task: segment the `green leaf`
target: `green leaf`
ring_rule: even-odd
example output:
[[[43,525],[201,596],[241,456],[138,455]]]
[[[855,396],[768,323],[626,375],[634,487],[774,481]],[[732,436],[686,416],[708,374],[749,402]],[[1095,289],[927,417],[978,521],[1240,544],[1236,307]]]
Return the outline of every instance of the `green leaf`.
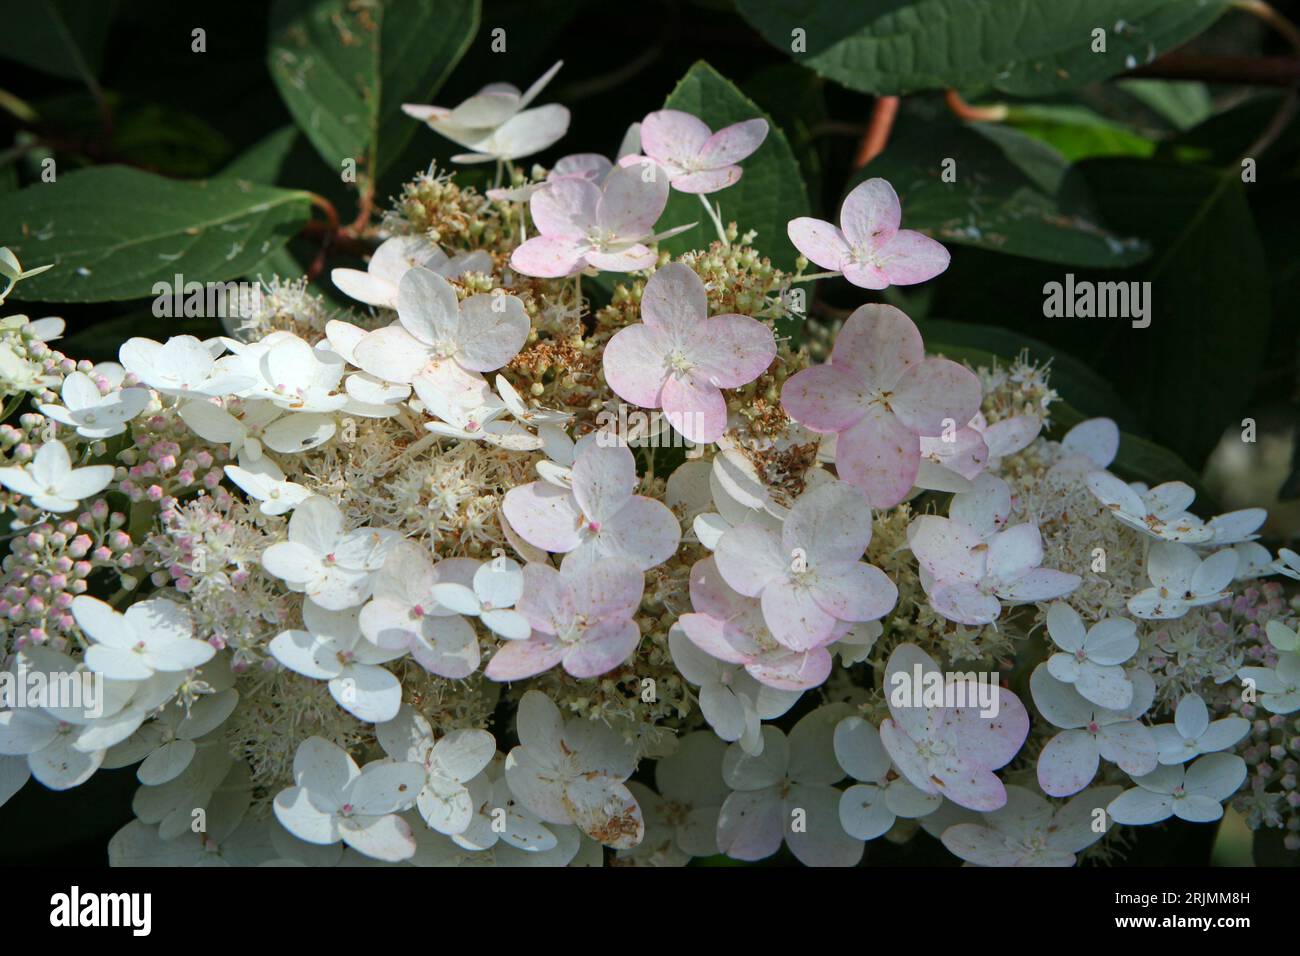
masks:
[[[1142,229],[1151,240],[1155,252],[1140,272],[1125,274],[1121,279],[1150,282],[1151,326],[1133,330],[1126,321],[1103,320],[1117,338],[1111,348],[1122,350],[1141,371],[1135,377],[1136,405],[1155,436],[1193,463],[1202,462],[1251,396],[1267,348],[1271,308],[1267,262],[1239,175],[1232,168],[1224,171],[1150,160],[1098,159],[1080,163],[1074,168],[1105,215],[1120,228]]]
[[[1177,129],[1184,130],[1191,128],[1207,119],[1213,112],[1213,103],[1208,89],[1204,83],[1197,81],[1179,81],[1148,79],[1129,79],[1120,81],[1117,85],[1121,90],[1136,98]]]
[[[296,142],[298,131],[294,126],[284,126],[268,135],[230,163],[218,174],[220,178],[242,179],[250,182],[270,185],[277,181],[282,167]]]
[[[1049,145],[1067,160],[1074,161],[1092,156],[1113,155],[1150,156],[1156,151],[1156,143],[1133,132],[1121,124],[1105,118],[1082,106],[1035,105],[1011,106],[1006,121],[1008,126]],[[998,127],[989,125],[986,130],[991,132]]]
[[[1205,30],[1224,10],[1227,0],[890,0],[827,3],[810,0],[738,0],[740,14],[771,43],[825,77],[857,91],[876,94],[898,94],[937,88],[979,89],[990,88],[1021,95],[1037,95],[1077,87],[1108,78],[1149,60]],[[1093,29],[1105,29],[1106,52],[1093,52]],[[798,52],[796,30],[802,30],[807,52]]]
[[[434,5],[421,0],[377,0],[363,5],[346,0],[276,0],[271,10],[268,63],[273,78],[292,116],[327,164],[339,172],[345,159],[353,159],[375,178],[398,156],[419,125],[400,111],[403,102],[427,102],[441,86],[470,45],[479,23],[479,0],[448,0]]]
[[[155,281],[170,281],[177,272],[189,281],[221,281],[245,275],[250,267],[284,244],[310,216],[309,197],[305,192],[254,185],[242,180],[174,181],[127,167],[107,166],[62,175],[55,184],[36,184],[0,197],[0,244],[11,247],[28,268],[53,262],[57,267],[21,283],[13,297],[33,301],[86,302],[130,299],[150,295]]]
[[[857,175],[849,188],[867,178],[882,177],[890,182],[901,197],[904,227],[920,230],[946,243],[975,246],[997,252],[1076,266],[1125,266],[1141,260],[1148,252],[1141,240],[1112,234],[1098,221],[1081,196],[1074,195],[1068,204],[1043,188],[1064,175],[1064,159],[1053,173],[1050,158],[1044,161],[1043,144],[1008,129],[994,134],[999,142],[972,126],[954,123],[912,123],[897,129],[886,150]],[[954,181],[943,181],[944,164],[953,160]]]
[[[742,233],[751,229],[757,232],[756,245],[780,268],[792,270],[797,253],[785,235],[788,220],[809,214],[809,201],[800,170],[785,134],[764,112],[707,63],[701,61],[695,63],[666,100],[665,107],[695,114],[715,131],[730,124],[758,117],[767,118],[770,128],[766,140],[754,154],[742,162],[743,175],[737,184],[707,197],[721,206],[723,223],[735,221]],[[673,191],[659,228],[695,222],[699,225],[663,242],[661,246],[675,255],[693,249],[705,248],[717,235],[698,197]]]
[[[0,55],[46,73],[66,79],[81,80],[98,76],[102,63],[103,51],[115,5],[111,0],[1,0],[0,12]]]

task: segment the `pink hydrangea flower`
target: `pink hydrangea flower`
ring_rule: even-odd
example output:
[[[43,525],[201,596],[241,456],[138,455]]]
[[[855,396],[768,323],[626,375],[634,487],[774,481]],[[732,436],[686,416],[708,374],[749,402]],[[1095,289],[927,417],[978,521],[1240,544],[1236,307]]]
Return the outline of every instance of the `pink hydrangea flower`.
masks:
[[[787,691],[801,691],[822,685],[832,669],[832,657],[827,645],[849,631],[849,623],[837,622],[828,643],[797,652],[776,642],[765,623],[760,600],[742,595],[729,586],[718,571],[716,559],[712,557],[699,561],[692,567],[689,584],[692,612],[680,615],[678,622],[691,643],[710,657],[731,664],[743,666],[749,675],[766,686]]]
[[[527,239],[512,253],[511,266],[524,275],[547,278],[571,276],[587,268],[615,272],[633,272],[653,267],[658,255],[648,244],[693,227],[695,222],[656,235],[652,230],[666,207],[669,191],[667,177],[654,166],[643,163],[613,168],[598,186],[587,178],[571,177],[559,179],[531,195],[530,212],[540,235]]]
[[[594,434],[577,443],[572,471],[572,487],[568,489],[546,482],[534,482],[511,489],[503,501],[504,514],[514,531],[528,543],[549,552],[565,554],[564,565],[586,566],[616,557],[625,558],[644,571],[664,562],[675,552],[680,538],[680,526],[672,511],[659,501],[633,493],[638,483],[634,457],[626,446],[601,444],[607,438]]]
[[[640,136],[643,153],[667,172],[672,187],[684,193],[708,194],[730,186],[741,179],[742,171],[738,163],[756,151],[767,137],[768,125],[764,119],[751,119],[728,126],[714,133],[702,120],[686,112],[667,109],[648,114],[641,125]]]
[[[980,382],[970,370],[945,359],[925,357],[921,335],[912,321],[898,309],[884,305],[866,305],[851,314],[839,332],[828,363],[803,370],[785,382],[781,399],[787,414],[814,432],[836,435],[836,464],[839,477],[863,490],[873,508],[888,508],[905,499],[917,476],[921,459],[920,438],[941,436],[947,423],[968,423],[977,412],[981,396]]]
[[[780,531],[753,524],[740,525],[723,533],[715,552],[719,572],[728,585],[743,595],[760,599],[764,618],[775,640],[791,650],[805,651],[834,640],[838,622],[874,621],[890,611],[897,599],[897,588],[881,570],[860,560],[871,537],[871,513],[859,492],[843,482],[831,481],[806,492],[792,507]]]
[[[1033,523],[1023,523],[986,537],[962,521],[925,514],[914,521],[908,532],[909,543],[920,565],[922,577],[933,610],[951,621],[971,625],[992,623],[1001,613],[1001,599],[1013,603],[1028,603],[1051,600],[1068,594],[1081,584],[1080,576],[1038,566],[1044,558],[1040,532]]]
[[[920,707],[901,690],[910,683],[919,694],[922,689],[915,684],[944,676],[934,661],[917,646],[906,642],[893,650],[886,667],[885,683],[891,717],[881,722],[880,739],[892,760],[909,782],[926,794],[941,794],[960,806],[979,811],[997,810],[1008,801],[1004,786],[994,772],[1011,761],[1023,745],[1029,730],[1029,715],[1016,694],[998,686],[996,716],[985,716],[979,706],[955,707]]]
[[[776,345],[772,329],[755,319],[735,313],[709,317],[705,286],[696,273],[685,264],[671,263],[658,270],[646,283],[641,302],[642,322],[617,331],[606,346],[603,359],[606,381],[622,399],[644,408],[662,408],[669,423],[688,440],[703,444],[717,441],[727,429],[727,407],[721,388],[738,388],[756,379],[775,359]]]
[[[901,205],[893,187],[883,178],[865,180],[851,191],[842,203],[839,228],[826,221],[808,217],[800,217],[790,221],[787,228],[789,237],[798,250],[811,261],[825,269],[841,272],[850,283],[867,289],[883,289],[893,285],[909,285],[926,281],[945,271],[950,261],[949,254],[942,244],[916,231],[900,229]]]
[[[357,366],[384,381],[413,385],[421,400],[434,412],[465,394],[477,394],[482,381],[478,373],[496,370],[511,360],[525,344],[531,325],[522,303],[516,296],[500,294],[476,294],[459,303],[455,290],[444,277],[428,269],[417,266],[406,271],[400,280],[397,304],[399,324],[368,332],[352,349]]]
[[[511,681],[531,677],[560,663],[573,677],[588,678],[604,674],[628,659],[636,648],[642,635],[633,617],[640,604],[644,587],[643,571],[626,559],[611,556],[597,563],[581,566],[570,565],[558,571],[548,565],[531,563],[524,567],[525,590],[516,607],[535,631],[529,639],[504,643],[484,671],[492,680]]]

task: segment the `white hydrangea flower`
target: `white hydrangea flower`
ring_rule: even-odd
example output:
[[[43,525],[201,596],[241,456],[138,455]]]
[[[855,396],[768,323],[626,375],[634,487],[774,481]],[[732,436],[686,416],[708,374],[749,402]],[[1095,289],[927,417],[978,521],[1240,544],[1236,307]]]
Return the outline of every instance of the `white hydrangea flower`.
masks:
[[[340,610],[362,604],[370,594],[372,575],[382,566],[389,550],[401,536],[388,529],[361,528],[344,532],[342,514],[335,502],[315,494],[297,506],[288,524],[288,541],[274,543],[262,553],[262,564],[269,573],[285,581],[290,590],[302,593],[326,610]]]
[[[527,619],[513,608],[524,594],[524,572],[517,563],[502,555],[480,565],[474,573],[471,586],[451,581],[433,584],[432,594],[441,606],[462,615],[476,617],[495,634],[507,640],[526,640],[532,631]]]
[[[983,816],[984,824],[961,823],[943,830],[942,842],[952,853],[971,864],[989,867],[1025,866],[1048,867],[1066,867],[1074,865],[1078,853],[1102,838],[1112,824],[1109,816],[1104,816],[1105,823],[1099,831],[1093,821],[1104,818],[1095,812],[1104,809],[1121,793],[1118,786],[1093,788],[1079,793],[1058,809],[1040,795],[1019,786],[1007,786],[1007,805]]]
[[[352,298],[371,306],[396,310],[399,282],[410,268],[419,267],[431,270],[451,280],[469,272],[492,273],[493,265],[490,255],[485,251],[477,250],[449,257],[440,247],[421,236],[392,236],[382,242],[372,255],[365,271],[337,267],[331,271],[331,279],[339,289]]]
[[[178,704],[165,707],[156,719],[149,721],[127,739],[111,748],[103,763],[104,768],[113,769],[141,762],[136,776],[143,785],[157,786],[177,777],[189,766],[195,756],[203,738],[219,728],[233,712],[239,700],[239,691],[229,688],[202,697],[187,708]]]
[[[60,394],[64,405],[42,403],[37,406],[42,414],[56,421],[74,428],[79,436],[94,439],[112,437],[125,431],[127,423],[141,413],[150,401],[149,391],[141,388],[126,388],[102,394],[90,376],[81,372],[71,372],[64,379]]]
[[[397,814],[411,807],[425,779],[424,767],[414,762],[375,761],[360,770],[347,752],[320,737],[310,737],[299,746],[294,762],[295,786],[277,793],[273,806],[277,820],[296,837],[310,843],[327,844],[343,842],[364,855],[387,862],[411,858],[416,848],[410,826]]]
[[[1133,695],[1133,686],[1121,666],[1133,656],[1139,647],[1135,622],[1122,618],[1105,618],[1086,630],[1078,612],[1064,602],[1055,602],[1049,606],[1046,620],[1049,634],[1061,652],[1053,654],[1047,661],[1048,670],[1057,680],[1074,685],[1081,695],[1093,703],[1111,710],[1122,710],[1130,705]]]
[[[1268,639],[1278,652],[1276,666],[1271,668],[1254,666],[1241,668],[1237,673],[1243,681],[1250,681],[1254,689],[1259,692],[1259,703],[1271,713],[1285,715],[1300,710],[1300,636],[1294,631],[1277,621],[1271,621],[1265,626]]]
[[[130,338],[119,348],[119,359],[124,368],[145,384],[165,395],[182,396],[218,396],[236,394],[256,384],[256,378],[247,372],[237,356],[222,356],[226,346],[221,338],[203,342],[193,336],[182,335],[169,338],[165,344],[141,337]]]
[[[1153,726],[1152,733],[1157,745],[1159,762],[1166,765],[1183,763],[1202,754],[1226,750],[1245,737],[1250,732],[1250,721],[1240,717],[1228,717],[1211,722],[1208,708],[1200,695],[1192,693],[1183,696],[1176,707],[1174,723]]]
[[[770,724],[761,728],[765,740],[761,756],[752,757],[734,743],[723,758],[723,778],[732,791],[721,808],[717,836],[720,850],[732,858],[749,861],[764,859],[776,853],[784,841],[800,862],[810,866],[855,866],[862,857],[864,843],[844,832],[839,817],[840,792],[831,786],[845,776],[836,759],[833,740],[834,727],[848,712],[847,704],[820,707],[799,721],[788,736]]]
[[[1163,620],[1181,618],[1193,607],[1216,603],[1226,597],[1237,566],[1237,553],[1228,547],[1202,559],[1189,546],[1166,541],[1157,541],[1151,545],[1147,555],[1147,574],[1153,586],[1129,598],[1127,605],[1130,612],[1138,617],[1151,620]]]
[[[1209,542],[1214,538],[1216,532],[1187,510],[1196,496],[1194,490],[1183,482],[1167,482],[1150,489],[1140,483],[1128,484],[1107,471],[1095,471],[1087,476],[1087,485],[1097,499],[1108,508],[1116,519],[1126,525],[1163,541],[1191,544]]]
[[[1212,753],[1201,757],[1188,766],[1181,764],[1161,765],[1149,774],[1133,777],[1138,786],[1125,791],[1109,804],[1108,813],[1114,822],[1127,825],[1147,825],[1160,822],[1172,816],[1194,823],[1207,823],[1219,820],[1223,814],[1222,803],[1241,787],[1247,775],[1247,767],[1242,758],[1234,754]]]
[[[726,747],[717,737],[706,732],[694,732],[681,737],[674,752],[656,763],[654,781],[659,793],[636,781],[629,784],[645,816],[646,837],[636,848],[618,851],[618,858],[661,866],[682,866],[692,858],[716,855],[719,851],[716,832],[721,807],[729,792],[722,776],[722,763]]]
[[[602,844],[619,849],[634,847],[644,837],[644,824],[640,808],[625,783],[635,767],[635,754],[611,728],[583,718],[563,719],[557,706],[543,693],[529,690],[520,701],[517,714],[517,731],[521,744],[509,752],[504,769],[511,789],[521,803],[546,823],[573,824]]]
[[[223,468],[225,475],[251,498],[259,502],[259,509],[264,515],[275,516],[287,513],[311,496],[310,490],[302,485],[287,480],[285,474],[275,462],[265,456],[255,461],[248,461],[243,466],[228,465]]]
[[[58,513],[70,511],[76,508],[81,500],[94,496],[105,489],[114,478],[114,468],[110,465],[97,465],[74,468],[67,449],[61,442],[50,441],[42,444],[28,464],[22,467],[0,467],[0,483],[11,490],[28,498],[35,507]]]
[[[329,693],[342,708],[368,724],[393,720],[401,704],[401,686],[395,674],[379,665],[404,656],[405,650],[380,649],[364,639],[359,624],[360,608],[355,607],[336,611],[327,610],[307,598],[302,611],[304,630],[285,630],[271,641],[267,649],[281,665],[312,679],[328,681]]]
[[[86,595],[80,595],[72,601],[71,609],[78,626],[94,643],[86,650],[85,661],[88,667],[110,679],[132,681],[146,680],[158,672],[184,672],[207,663],[217,651],[210,643],[194,638],[193,621],[187,608],[172,600],[157,598],[136,602],[122,614],[105,602]]]

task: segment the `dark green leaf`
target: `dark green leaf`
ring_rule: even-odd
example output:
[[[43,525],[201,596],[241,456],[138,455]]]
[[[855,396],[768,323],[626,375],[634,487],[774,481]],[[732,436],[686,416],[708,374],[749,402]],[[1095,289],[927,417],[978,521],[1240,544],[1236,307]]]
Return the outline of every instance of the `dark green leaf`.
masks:
[[[914,0],[825,3],[812,0],[738,0],[740,14],[770,42],[820,74],[859,92],[892,95],[936,88],[992,88],[1022,95],[1036,95],[1097,82],[1148,61],[1205,30],[1223,11],[1227,0]],[[1093,52],[1093,29],[1105,29],[1105,52]],[[796,29],[804,31],[807,52],[799,53],[794,46]]]
[[[0,197],[0,245],[10,246],[28,268],[53,262],[57,267],[22,283],[13,295],[24,300],[70,302],[120,300],[150,295],[155,281],[169,281],[179,272],[189,281],[222,281],[240,276],[293,235],[309,216],[309,196],[303,192],[254,185],[242,180],[174,181],[123,166],[105,166],[64,175],[53,184],[36,184]]]
[[[268,57],[271,74],[295,120],[328,165],[341,172],[344,160],[353,159],[374,177],[396,158],[418,124],[400,111],[402,102],[426,102],[438,90],[468,47],[479,25],[479,0],[449,0],[434,5],[420,0],[379,0],[363,5],[344,0],[278,0],[272,5]]]
[[[1266,259],[1239,176],[1233,172],[1149,160],[1097,159],[1075,166],[1104,215],[1119,228],[1141,229],[1149,236],[1155,252],[1140,272],[1122,278],[1150,282],[1151,326],[1135,330],[1122,323],[1120,348],[1133,354],[1143,372],[1136,383],[1138,407],[1155,436],[1193,463],[1202,461],[1251,395],[1267,345],[1271,306]]]
[[[268,135],[224,168],[219,174],[220,178],[243,179],[251,182],[270,185],[277,181],[282,167],[297,140],[298,130],[292,126],[285,126]]]
[[[0,55],[41,71],[67,79],[81,80],[99,75],[109,24],[116,8],[113,0],[1,0],[0,5]]]

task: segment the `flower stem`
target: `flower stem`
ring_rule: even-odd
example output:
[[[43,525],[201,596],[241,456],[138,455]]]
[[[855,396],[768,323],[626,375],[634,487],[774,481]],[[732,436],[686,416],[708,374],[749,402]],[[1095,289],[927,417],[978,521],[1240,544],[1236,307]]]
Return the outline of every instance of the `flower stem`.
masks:
[[[791,284],[818,280],[820,279],[838,277],[843,274],[839,271],[826,271],[796,276],[790,279]]]
[[[729,241],[727,237],[725,228],[720,217],[720,211],[714,208],[710,203],[704,194],[699,194],[700,200],[707,212],[716,229],[719,239],[725,248],[729,248]]]

